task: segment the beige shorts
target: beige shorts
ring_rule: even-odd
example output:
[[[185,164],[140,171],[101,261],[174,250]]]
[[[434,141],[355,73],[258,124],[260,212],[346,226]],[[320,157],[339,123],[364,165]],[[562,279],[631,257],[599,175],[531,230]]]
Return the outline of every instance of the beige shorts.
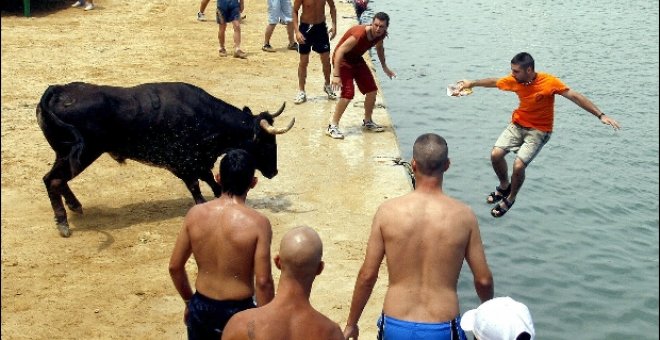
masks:
[[[551,132],[545,132],[532,128],[527,128],[511,122],[506,129],[501,134],[495,143],[494,147],[500,148],[508,152],[513,151],[522,162],[527,165],[533,160],[550,138],[552,134]]]

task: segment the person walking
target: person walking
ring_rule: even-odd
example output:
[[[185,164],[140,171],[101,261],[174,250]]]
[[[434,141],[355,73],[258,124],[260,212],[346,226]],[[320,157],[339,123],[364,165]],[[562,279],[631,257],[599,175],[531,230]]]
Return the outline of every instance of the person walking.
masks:
[[[256,185],[255,162],[245,150],[236,149],[228,152],[220,161],[220,172],[216,179],[222,187],[222,193],[220,197],[208,202],[196,205],[189,210],[184,220],[183,226],[177,238],[169,263],[169,272],[174,285],[185,304],[184,319],[189,339],[219,339],[226,323],[236,312],[255,307],[254,297],[258,306],[263,306],[272,300],[274,295],[274,287],[270,263],[270,250],[272,235],[272,229],[269,220],[260,213],[246,205],[247,192]],[[192,254],[198,268],[194,294],[185,269],[186,263]]]
[[[299,90],[297,95],[294,100],[294,104],[300,104],[305,102],[307,98],[305,90],[307,71],[311,49],[319,54],[322,65],[322,69],[325,80],[323,90],[327,94],[328,99],[335,100],[336,96],[330,83],[331,64],[330,61],[330,41],[335,37],[337,24],[336,11],[334,0],[295,0],[293,7],[293,25],[295,33],[295,37],[298,44],[298,51],[300,58],[298,69],[298,80]],[[326,2],[330,10],[331,22],[331,27],[328,29],[326,22],[326,16],[325,12]]]
[[[450,163],[447,144],[444,138],[436,134],[428,133],[418,137],[414,144],[411,164],[416,180],[415,191],[383,202],[374,216],[368,240],[365,258],[357,277],[344,333],[346,339],[358,339],[359,333],[358,322],[375,286],[382,261],[385,256],[389,281],[379,322],[379,339],[458,339],[465,340],[465,335],[458,325],[460,321],[459,299],[457,293],[458,278],[464,261],[468,263],[473,275],[474,286],[481,303],[491,299],[494,293],[493,278],[487,262],[480,234],[477,218],[467,205],[445,194],[443,190],[444,173],[449,169]]]
[[[389,26],[390,18],[386,13],[380,12],[375,14],[370,25],[356,25],[350,28],[343,36],[336,47],[332,57],[333,67],[332,87],[335,92],[341,90],[340,98],[336,104],[334,113],[326,130],[326,134],[335,139],[343,139],[344,135],[339,128],[339,122],[348,105],[354,96],[356,83],[361,93],[365,95],[363,128],[369,131],[381,132],[385,129],[373,121],[372,116],[378,89],[373,75],[362,55],[370,49],[375,46],[380,63],[385,74],[390,78],[397,76],[386,64],[383,40],[387,35],[387,30]]]
[[[312,339],[335,340],[344,340],[343,333],[339,325],[313,308],[309,300],[314,279],[323,272],[324,264],[322,260],[323,250],[322,242],[318,234],[311,227],[301,226],[288,231],[281,240],[279,252],[274,259],[274,263],[281,272],[276,296],[270,303],[262,307],[241,312],[233,316],[228,323],[223,334],[222,340],[305,340]]]
[[[496,87],[501,90],[515,92],[519,99],[519,107],[513,111],[511,122],[496,141],[491,153],[491,162],[499,183],[495,190],[488,195],[487,202],[495,205],[491,210],[491,216],[496,217],[501,217],[511,209],[524,182],[526,169],[550,138],[553,130],[554,116],[554,97],[558,94],[570,100],[586,111],[592,114],[603,124],[609,125],[616,129],[620,128],[619,122],[606,115],[586,97],[580,93],[567,87],[560,79],[550,74],[542,72],[536,72],[534,59],[529,53],[521,52],[514,56],[511,61],[511,74],[501,78],[491,78],[476,80],[465,80],[459,81],[458,90],[476,87]],[[508,176],[508,167],[505,157],[511,150],[518,155],[513,164],[511,180]]]

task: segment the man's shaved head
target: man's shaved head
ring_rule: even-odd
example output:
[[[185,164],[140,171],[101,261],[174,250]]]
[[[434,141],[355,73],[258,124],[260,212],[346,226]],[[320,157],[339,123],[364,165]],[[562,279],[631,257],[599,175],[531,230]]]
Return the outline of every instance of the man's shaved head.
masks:
[[[307,226],[299,226],[287,232],[282,238],[280,245],[279,255],[283,272],[289,272],[295,275],[313,275],[317,272],[322,259],[323,248],[321,239],[315,230]]]
[[[438,175],[445,171],[448,160],[448,147],[445,139],[437,134],[427,133],[418,137],[415,142],[413,148],[413,158],[416,162],[418,171],[422,174],[427,176]]]

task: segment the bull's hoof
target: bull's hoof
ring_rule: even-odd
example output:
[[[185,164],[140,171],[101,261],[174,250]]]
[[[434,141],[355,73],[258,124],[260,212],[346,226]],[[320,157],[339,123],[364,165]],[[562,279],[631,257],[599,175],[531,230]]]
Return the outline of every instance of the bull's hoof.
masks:
[[[83,214],[83,210],[82,205],[71,205],[67,204],[68,208],[72,211],[78,214]]]
[[[57,226],[57,228],[61,236],[67,238],[71,235],[71,232],[69,228],[68,224],[64,223],[58,223]]]

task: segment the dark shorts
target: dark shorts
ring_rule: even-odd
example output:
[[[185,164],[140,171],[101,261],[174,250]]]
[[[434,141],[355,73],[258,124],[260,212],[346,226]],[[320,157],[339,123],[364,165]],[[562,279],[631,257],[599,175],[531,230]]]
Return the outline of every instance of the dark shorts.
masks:
[[[196,292],[188,303],[188,307],[189,313],[186,321],[187,327],[188,339],[192,340],[195,339],[220,339],[223,329],[230,318],[235,314],[244,310],[256,307],[252,298],[239,301],[228,300],[222,301],[214,300]]]
[[[299,44],[298,52],[301,54],[309,54],[312,49],[319,54],[331,51],[330,50],[330,42],[326,22],[312,25],[300,22],[299,29],[305,39],[305,44]]]
[[[340,64],[341,93],[340,97],[351,100],[355,94],[355,90],[354,81],[361,93],[366,94],[375,91],[378,89],[373,75],[367,64],[362,59],[362,62],[354,63],[348,63],[344,61]]]
[[[226,24],[236,20],[240,20],[240,5],[239,0],[217,0],[216,22],[219,24]]]
[[[408,339],[431,340],[466,340],[467,338],[464,331],[460,327],[460,318],[458,317],[450,321],[439,323],[431,323],[411,322],[397,319],[381,314],[377,324],[379,330],[377,340],[384,340]]]

